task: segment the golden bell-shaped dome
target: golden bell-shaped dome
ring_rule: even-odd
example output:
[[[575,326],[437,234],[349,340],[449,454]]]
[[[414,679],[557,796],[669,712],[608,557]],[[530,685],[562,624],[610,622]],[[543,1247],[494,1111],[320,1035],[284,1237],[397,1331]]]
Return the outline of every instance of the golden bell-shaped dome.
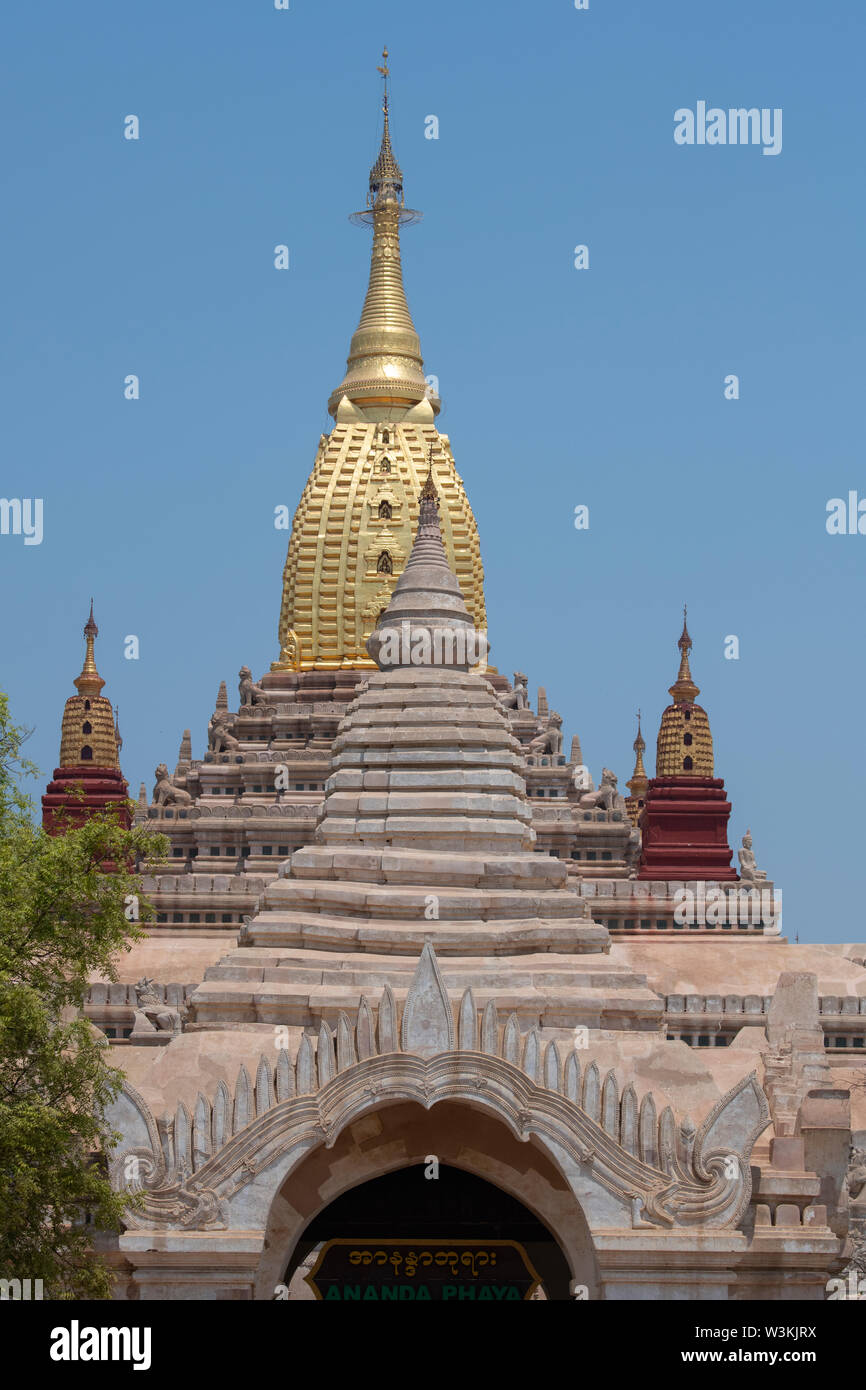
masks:
[[[95,666],[94,643],[98,633],[91,601],[90,614],[84,629],[86,652],[81,673],[74,681],[78,694],[67,699],[62,720],[59,764],[61,768],[82,766],[89,763],[101,767],[119,768],[118,735],[114,712],[110,701],[100,693],[105,683]]]

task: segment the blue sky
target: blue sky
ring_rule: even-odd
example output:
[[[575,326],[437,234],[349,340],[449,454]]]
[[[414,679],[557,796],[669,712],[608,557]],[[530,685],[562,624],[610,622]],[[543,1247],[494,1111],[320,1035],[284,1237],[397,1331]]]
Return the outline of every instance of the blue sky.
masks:
[[[57,757],[62,706],[81,664],[81,630],[92,593],[100,630],[98,665],[121,712],[124,769],[134,793],[160,760],[172,764],[185,726],[200,757],[218,683],[246,663],[259,675],[274,658],[286,535],[272,528],[274,506],[296,507],[363,302],[370,242],[346,217],[363,204],[379,128],[377,61],[384,42],[391,51],[393,136],[409,203],[426,214],[403,238],[405,282],[428,369],[439,377],[446,431],[480,526],[493,661],[544,686],[592,769],[630,774],[635,709],[642,707],[649,754],[676,667],[682,603],[688,601],[695,673],[732,803],[731,844],[751,825],[758,860],[783,891],[785,933],[806,940],[862,940],[859,881],[864,773],[861,745],[865,537],[826,534],[826,501],[865,487],[860,400],[863,363],[862,7],[791,0],[695,6],[690,0],[523,4],[290,2],[152,3],[18,6],[3,16],[2,486],[2,496],[44,499],[44,542],[0,535],[4,677],[16,717],[34,728],[28,751],[49,777]],[[676,146],[673,112],[698,103],[783,109],[783,148]],[[291,270],[273,269],[275,244],[290,245]],[[126,374],[140,375],[141,400],[123,400]],[[122,139],[128,113],[141,118],[140,141]],[[740,376],[740,400],[723,399],[726,374]],[[574,245],[589,245],[590,269],[574,270]],[[125,635],[140,637],[140,660],[123,659]],[[590,506],[590,530],[574,530],[574,507]],[[740,660],[724,660],[727,635],[740,637]],[[427,115],[439,116],[439,140],[423,138]]]

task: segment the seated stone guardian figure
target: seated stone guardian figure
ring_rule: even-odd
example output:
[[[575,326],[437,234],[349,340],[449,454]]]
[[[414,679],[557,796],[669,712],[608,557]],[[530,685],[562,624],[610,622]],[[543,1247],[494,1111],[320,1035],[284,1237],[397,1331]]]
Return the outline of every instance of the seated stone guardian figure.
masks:
[[[528,747],[528,752],[533,755],[542,755],[549,753],[552,757],[561,754],[563,744],[562,725],[562,718],[556,711],[552,711],[548,717],[546,726],[536,737],[532,739]]]
[[[226,710],[216,710],[208,725],[209,748],[214,753],[236,751],[239,747],[239,741],[230,733],[230,727],[233,720],[232,714]]]
[[[134,1024],[132,1037],[144,1033],[163,1032],[178,1033],[182,1032],[182,1016],[180,1010],[164,1003],[156,992],[154,980],[144,976],[135,985],[137,1005],[134,1015]]]
[[[157,806],[165,806],[170,805],[187,806],[191,804],[192,798],[189,792],[174,785],[170,777],[165,763],[161,763],[155,770],[155,784],[153,794],[153,804]]]
[[[580,809],[595,809],[609,811],[625,811],[625,800],[618,791],[617,782],[617,776],[609,768],[603,768],[601,782],[598,789],[581,796],[579,803]]]
[[[528,678],[524,673],[514,672],[514,685],[512,690],[504,693],[500,697],[500,702],[504,708],[512,708],[519,712],[529,709]]]
[[[263,687],[253,681],[250,668],[245,665],[240,668],[239,675],[239,699],[241,708],[265,702],[267,697]]]

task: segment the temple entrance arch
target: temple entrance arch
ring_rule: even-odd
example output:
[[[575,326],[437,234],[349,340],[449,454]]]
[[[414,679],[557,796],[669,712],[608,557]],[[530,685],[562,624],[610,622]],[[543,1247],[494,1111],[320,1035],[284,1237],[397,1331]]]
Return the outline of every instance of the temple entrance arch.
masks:
[[[523,1245],[549,1299],[566,1299],[571,1285],[584,1285],[590,1298],[599,1296],[595,1251],[587,1221],[567,1181],[540,1143],[519,1141],[506,1124],[481,1106],[461,1101],[443,1101],[427,1109],[413,1101],[384,1102],[347,1125],[329,1148],[319,1144],[290,1172],[272,1202],[256,1284],[256,1299],[278,1298],[313,1249],[332,1239],[392,1241],[408,1240],[413,1249],[420,1241],[463,1242],[466,1250],[493,1239]],[[292,1296],[315,1297],[301,1275],[292,1288]],[[438,1162],[440,1178],[424,1177],[433,1157]],[[365,1219],[375,1223],[375,1229],[359,1230]],[[503,1252],[501,1259],[512,1261],[512,1252]]]
[[[524,1205],[502,1189],[469,1171],[443,1164],[431,1154],[424,1165],[415,1164],[361,1184],[344,1193],[312,1220],[298,1243],[283,1277],[291,1298],[315,1297],[304,1276],[313,1270],[320,1296],[328,1300],[409,1300],[418,1296],[459,1300],[513,1301],[531,1296],[563,1301],[569,1299],[570,1272],[566,1259],[550,1231]]]

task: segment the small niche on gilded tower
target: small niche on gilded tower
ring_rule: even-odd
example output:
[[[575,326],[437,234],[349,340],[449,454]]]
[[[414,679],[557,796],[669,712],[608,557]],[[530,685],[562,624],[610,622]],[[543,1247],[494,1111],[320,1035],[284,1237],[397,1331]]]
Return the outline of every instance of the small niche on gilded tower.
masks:
[[[386,550],[380,553],[377,563],[377,572],[387,574],[393,573],[393,562],[390,555]]]

